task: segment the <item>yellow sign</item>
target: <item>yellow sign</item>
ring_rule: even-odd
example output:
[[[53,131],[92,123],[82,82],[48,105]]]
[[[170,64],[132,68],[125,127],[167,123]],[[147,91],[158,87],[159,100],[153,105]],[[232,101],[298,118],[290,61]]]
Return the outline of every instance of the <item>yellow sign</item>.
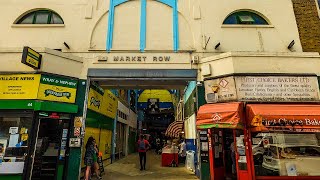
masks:
[[[37,99],[38,90],[40,78],[40,74],[21,74],[19,75],[0,75],[0,99]]]
[[[28,139],[28,134],[22,134],[21,137],[21,141],[27,141]]]
[[[110,158],[112,147],[111,149],[112,145],[112,142],[111,144],[112,138],[112,131],[104,129],[101,129],[100,135],[99,150],[101,153],[102,151],[102,159],[106,159]]]
[[[77,80],[75,80],[68,78],[59,77],[55,76],[41,75],[39,90],[38,95],[38,99],[45,100],[53,101],[70,103],[74,103],[76,98],[77,84],[78,84]]]
[[[116,116],[117,111],[118,103],[116,96],[109,90],[105,90],[102,103],[100,113],[101,111],[101,114],[105,115],[112,118],[115,118]]]
[[[0,75],[0,99],[36,99],[54,101],[61,102],[74,103],[76,98],[76,94],[78,81],[73,79],[68,78],[64,78],[56,76],[52,76],[36,74],[21,74],[17,75]]]
[[[92,88],[91,87],[89,91],[88,102],[88,109],[90,109],[99,113],[100,113],[102,101],[103,101],[103,95]]]
[[[74,127],[81,128],[82,126],[82,117],[75,117],[74,122]]]
[[[44,84],[40,84],[39,88],[38,99],[45,100],[61,102],[74,103],[76,98],[76,89],[65,87],[52,85]]]
[[[22,127],[20,130],[20,134],[24,134],[27,133],[26,130],[26,128]]]
[[[251,126],[258,127],[262,125],[262,116],[260,115],[255,115],[251,122]]]
[[[29,47],[25,46],[27,47],[24,47],[22,57],[21,63],[22,61],[22,63],[27,65],[35,69],[40,69],[41,63],[42,55]]]

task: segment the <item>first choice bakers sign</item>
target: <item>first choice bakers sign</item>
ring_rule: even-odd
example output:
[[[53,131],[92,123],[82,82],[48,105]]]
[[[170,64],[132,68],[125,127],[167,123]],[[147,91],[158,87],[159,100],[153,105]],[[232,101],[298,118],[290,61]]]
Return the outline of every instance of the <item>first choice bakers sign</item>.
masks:
[[[228,77],[205,81],[206,98],[208,103],[234,101],[239,101],[278,102],[312,102],[319,101],[319,88],[318,81],[316,76],[232,76]]]

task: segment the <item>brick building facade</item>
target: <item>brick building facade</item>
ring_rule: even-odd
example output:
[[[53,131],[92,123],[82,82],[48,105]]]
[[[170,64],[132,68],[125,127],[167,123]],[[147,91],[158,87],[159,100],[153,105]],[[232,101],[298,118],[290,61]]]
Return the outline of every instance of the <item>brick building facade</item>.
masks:
[[[315,0],[292,0],[298,28],[303,51],[308,52],[319,52],[320,54],[320,19],[319,10]]]

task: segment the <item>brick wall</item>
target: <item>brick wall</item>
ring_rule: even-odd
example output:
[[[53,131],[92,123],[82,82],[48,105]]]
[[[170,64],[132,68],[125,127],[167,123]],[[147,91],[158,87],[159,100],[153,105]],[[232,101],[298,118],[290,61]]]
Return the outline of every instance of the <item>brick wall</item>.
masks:
[[[318,12],[318,11],[315,0],[292,0],[297,23],[301,42],[302,43],[303,51],[308,52],[319,52],[320,54],[320,18]]]

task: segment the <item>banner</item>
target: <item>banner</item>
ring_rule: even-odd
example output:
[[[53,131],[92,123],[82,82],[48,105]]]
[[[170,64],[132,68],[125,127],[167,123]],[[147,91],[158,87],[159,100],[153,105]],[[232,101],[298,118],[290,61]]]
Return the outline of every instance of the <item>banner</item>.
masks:
[[[38,74],[22,74],[18,75],[0,75],[0,99],[37,99],[38,87],[39,87],[40,75]]]
[[[103,97],[105,91],[96,84],[92,83],[91,87],[90,85],[88,100],[88,109],[90,109],[99,113],[101,113]]]
[[[35,99],[53,101],[71,103],[75,103],[78,80],[71,79],[62,77],[45,75],[35,74],[20,74],[16,75],[0,75],[0,99],[31,99],[29,100]]]
[[[77,87],[77,80],[75,80],[59,77],[54,76],[42,75],[40,81],[40,83],[38,95],[38,99],[45,100],[70,103],[75,103]]]
[[[109,90],[105,90],[103,97],[101,108],[100,113],[101,111],[101,114],[105,115],[114,119],[116,116],[117,112],[118,102],[116,96]]]

